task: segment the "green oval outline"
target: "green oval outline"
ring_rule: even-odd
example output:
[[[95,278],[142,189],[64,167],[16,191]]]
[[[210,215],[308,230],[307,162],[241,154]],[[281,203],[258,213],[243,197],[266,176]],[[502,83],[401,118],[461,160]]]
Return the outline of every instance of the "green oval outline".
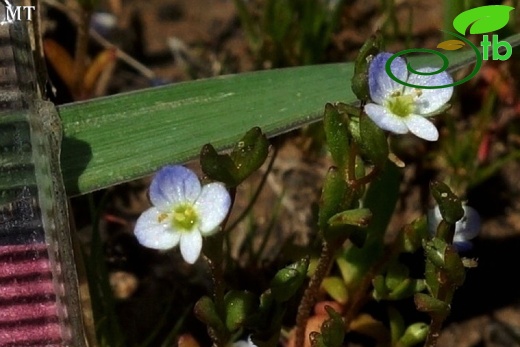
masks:
[[[447,31],[441,30],[460,39],[470,46],[474,50],[476,57],[475,67],[469,75],[458,81],[449,84],[437,86],[427,86],[415,85],[398,79],[391,70],[391,63],[397,58],[403,55],[414,52],[422,52],[434,54],[441,58],[443,61],[443,65],[438,70],[431,72],[421,72],[417,71],[407,62],[407,68],[408,72],[420,75],[432,75],[444,72],[448,67],[449,62],[447,57],[441,52],[431,49],[419,48],[403,50],[391,56],[387,61],[385,65],[385,69],[389,77],[393,80],[402,85],[409,87],[421,89],[437,89],[455,86],[465,83],[476,75],[482,66],[483,57],[477,46],[459,34]]]

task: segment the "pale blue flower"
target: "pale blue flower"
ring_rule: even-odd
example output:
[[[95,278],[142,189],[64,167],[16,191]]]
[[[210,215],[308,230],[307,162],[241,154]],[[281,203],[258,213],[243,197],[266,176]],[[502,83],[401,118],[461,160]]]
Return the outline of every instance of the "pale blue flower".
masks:
[[[463,204],[464,215],[455,225],[455,232],[453,242],[453,244],[459,252],[471,249],[472,243],[469,241],[478,235],[481,229],[481,220],[477,211],[473,208]],[[438,205],[436,207],[428,211],[428,223],[429,231],[433,236],[436,232],[437,228],[443,218]]]
[[[453,94],[453,87],[434,89],[422,89],[407,87],[391,79],[385,69],[386,62],[393,55],[389,53],[380,53],[374,57],[369,67],[369,91],[373,103],[367,103],[364,109],[365,113],[381,128],[397,134],[403,134],[411,132],[417,136],[429,141],[436,141],[439,135],[435,126],[426,118],[435,114],[442,110]],[[451,76],[445,72],[433,75],[425,76],[414,74],[409,74],[405,60],[399,56],[391,63],[391,70],[398,79],[411,84],[423,86],[438,86],[453,83]],[[426,67],[417,70],[421,72],[431,72],[437,69]]]
[[[214,234],[229,212],[231,201],[230,195],[222,183],[212,183],[202,186],[197,176],[190,170],[182,166],[166,166],[156,173],[150,187],[150,199],[153,205],[138,218],[134,231],[139,242],[144,246],[160,250],[167,250],[180,244],[180,251],[185,261],[192,264],[198,259],[202,246],[202,237]]]

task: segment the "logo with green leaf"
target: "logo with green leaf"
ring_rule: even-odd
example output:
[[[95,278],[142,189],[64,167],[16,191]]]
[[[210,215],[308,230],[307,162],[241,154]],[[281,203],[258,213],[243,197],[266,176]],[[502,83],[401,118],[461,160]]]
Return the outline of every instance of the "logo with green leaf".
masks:
[[[433,54],[440,58],[443,63],[440,68],[432,72],[423,72],[415,70],[410,64],[407,64],[408,72],[420,75],[434,75],[446,71],[449,65],[448,57],[438,50],[420,48],[403,50],[395,54],[389,58],[386,64],[385,69],[390,78],[403,85],[414,88],[429,89],[436,89],[459,85],[466,82],[477,74],[482,64],[483,60],[488,60],[490,51],[493,60],[499,60],[503,61],[509,59],[512,54],[512,47],[508,42],[499,40],[498,35],[484,35],[501,29],[506,26],[509,20],[509,14],[515,7],[503,5],[490,5],[474,8],[461,13],[453,20],[453,26],[458,33],[443,31],[455,37],[455,39],[446,40],[438,44],[436,48],[448,51],[454,51],[462,48],[468,46],[473,50],[476,56],[476,61],[475,66],[469,75],[460,80],[447,85],[431,86],[423,86],[411,84],[396,77],[391,70],[391,64],[396,58],[409,53],[424,53]],[[463,35],[467,34],[469,28],[469,34],[482,34],[483,38],[480,44],[483,52]]]

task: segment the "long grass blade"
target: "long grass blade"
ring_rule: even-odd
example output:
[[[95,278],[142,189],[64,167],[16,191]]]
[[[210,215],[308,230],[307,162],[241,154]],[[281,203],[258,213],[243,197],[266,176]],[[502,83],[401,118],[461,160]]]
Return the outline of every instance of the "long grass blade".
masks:
[[[321,119],[325,103],[339,101],[352,104],[356,100],[349,86],[353,71],[353,63],[311,66],[255,72],[181,83],[60,106],[59,111],[62,118],[65,135],[62,146],[62,170],[68,195],[78,195],[148,175],[167,163],[182,163],[197,156],[201,147],[210,141],[216,148],[223,149],[229,147],[251,128],[257,126],[270,136],[274,136]],[[475,62],[472,50],[447,52],[452,71]],[[432,64],[432,56],[410,58],[413,67]],[[507,39],[514,47],[520,43],[520,33]]]

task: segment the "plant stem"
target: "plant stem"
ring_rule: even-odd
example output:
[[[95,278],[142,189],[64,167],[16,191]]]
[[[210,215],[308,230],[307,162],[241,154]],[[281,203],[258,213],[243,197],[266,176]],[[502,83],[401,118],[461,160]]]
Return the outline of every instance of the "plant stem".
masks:
[[[204,257],[207,262],[210,269],[212,275],[213,285],[213,298],[217,312],[220,317],[225,317],[225,313],[224,296],[225,288],[224,281],[223,270],[221,266],[221,262],[216,261],[217,257],[214,259],[207,255],[204,255]],[[208,332],[213,341],[213,347],[224,347],[227,339],[224,331],[217,331],[208,326]],[[222,236],[218,236],[219,240],[222,246]],[[222,259],[222,254],[220,254],[220,259]],[[220,247],[221,252],[223,247]]]
[[[220,232],[206,240],[206,246],[204,249],[203,255],[210,269],[213,283],[213,299],[218,316],[222,319],[225,317],[225,310],[226,310],[224,301],[225,287],[223,261],[224,232]],[[208,326],[208,332],[213,342],[213,347],[225,347],[229,339],[227,328],[221,331]],[[229,194],[230,193],[231,198],[230,211],[234,205],[236,194],[236,188],[230,188]],[[221,225],[222,230],[224,230],[229,218],[229,212]]]
[[[438,338],[439,338],[440,334],[440,332],[444,319],[432,318],[428,334],[425,342],[424,347],[436,347]]]
[[[296,319],[296,332],[295,347],[303,347],[305,340],[305,334],[307,323],[311,310],[315,303],[317,294],[320,286],[330,267],[333,259],[334,249],[325,241],[322,246],[322,250],[317,267],[305,291],[302,299],[298,308],[298,313]]]

